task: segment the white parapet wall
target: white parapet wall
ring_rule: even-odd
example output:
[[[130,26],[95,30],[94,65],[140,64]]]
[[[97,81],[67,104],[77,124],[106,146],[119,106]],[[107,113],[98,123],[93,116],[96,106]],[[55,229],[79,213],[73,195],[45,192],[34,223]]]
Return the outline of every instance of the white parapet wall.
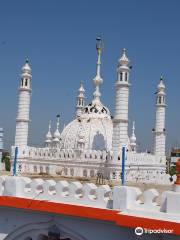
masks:
[[[165,191],[160,195],[156,189],[149,189],[143,192],[139,188],[126,186],[116,186],[112,189],[107,185],[102,185],[98,187],[92,183],[81,184],[80,182],[73,182],[69,183],[66,181],[59,181],[38,179],[31,180],[31,178],[15,176],[0,176],[0,196],[11,196],[30,199],[50,201],[51,202],[61,203],[85,206],[97,208],[118,210],[127,214],[138,216],[144,216],[158,219],[162,219],[166,218],[171,221],[180,222],[180,187],[175,184],[171,191]]]
[[[36,179],[32,180],[26,177],[17,177],[8,176],[4,177],[0,177],[0,195],[9,196],[41,200],[47,200],[53,202],[57,202],[71,204],[81,205],[94,207],[99,208],[108,208],[111,199],[110,198],[111,188],[107,185],[103,185],[98,187],[92,183],[87,183],[82,185],[80,182],[75,182],[69,183],[66,181],[60,181],[56,182],[53,180],[48,180]]]

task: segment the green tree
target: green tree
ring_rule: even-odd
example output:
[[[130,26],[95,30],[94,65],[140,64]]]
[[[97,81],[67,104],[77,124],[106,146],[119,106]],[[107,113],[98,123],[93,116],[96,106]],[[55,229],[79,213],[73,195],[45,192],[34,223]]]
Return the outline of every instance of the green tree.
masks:
[[[2,162],[6,163],[5,164],[5,169],[6,171],[10,171],[10,164],[11,166],[10,161],[10,156],[8,152],[4,152],[6,153],[3,153],[2,158]]]

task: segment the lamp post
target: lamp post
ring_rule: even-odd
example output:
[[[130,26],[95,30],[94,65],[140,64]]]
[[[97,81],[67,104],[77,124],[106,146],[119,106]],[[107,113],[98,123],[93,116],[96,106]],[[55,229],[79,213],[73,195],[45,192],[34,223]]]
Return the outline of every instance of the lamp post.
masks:
[[[13,167],[13,176],[16,176],[16,172],[17,160],[18,151],[18,147],[15,147],[15,153]]]
[[[125,160],[126,154],[125,156],[126,152],[126,149],[124,145],[122,148],[122,170],[121,179],[123,187],[125,184]]]

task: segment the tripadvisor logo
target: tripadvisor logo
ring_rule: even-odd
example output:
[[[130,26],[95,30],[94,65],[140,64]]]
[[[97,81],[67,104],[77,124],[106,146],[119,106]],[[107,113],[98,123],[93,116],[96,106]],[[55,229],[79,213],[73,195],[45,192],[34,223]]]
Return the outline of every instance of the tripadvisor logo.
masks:
[[[173,229],[150,229],[144,228],[144,229],[141,227],[136,227],[135,230],[135,234],[139,236],[143,234],[159,234],[164,233],[162,234],[166,233],[168,234],[173,233]]]
[[[136,227],[135,230],[135,234],[140,236],[140,235],[144,234],[142,233],[144,232],[142,227]]]

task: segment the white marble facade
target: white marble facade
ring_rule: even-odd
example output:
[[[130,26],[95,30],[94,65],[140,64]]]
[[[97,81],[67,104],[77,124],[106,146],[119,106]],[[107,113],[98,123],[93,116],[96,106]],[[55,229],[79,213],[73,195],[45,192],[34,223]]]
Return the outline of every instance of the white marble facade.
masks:
[[[70,122],[60,133],[59,126],[59,114],[57,117],[57,127],[53,135],[51,132],[51,121],[49,124],[49,129],[45,141],[45,147],[40,148],[27,146],[28,135],[29,113],[30,104],[31,78],[31,69],[27,61],[25,65],[22,69],[22,76],[19,97],[18,113],[16,129],[15,146],[12,146],[12,163],[14,158],[15,147],[18,146],[17,172],[22,173],[45,173],[53,175],[59,175],[71,177],[82,177],[87,178],[96,177],[99,172],[105,178],[119,180],[121,175],[121,165],[122,161],[121,152],[122,146],[126,146],[126,159],[125,176],[127,181],[142,182],[169,183],[169,178],[166,174],[165,137],[165,129],[164,131],[165,118],[165,88],[162,77],[158,86],[157,96],[158,100],[162,96],[161,102],[156,103],[156,114],[154,150],[155,154],[137,152],[135,130],[135,124],[133,124],[132,135],[128,137],[128,107],[130,83],[129,82],[130,62],[124,49],[122,55],[118,61],[114,117],[112,117],[109,110],[101,101],[100,85],[102,84],[103,80],[100,73],[102,48],[101,45],[101,39],[97,37],[97,45],[96,47],[98,55],[96,76],[93,80],[95,87],[92,100],[89,104],[85,105],[85,91],[82,83],[77,96],[76,113],[75,119]],[[162,108],[164,112],[164,116],[162,113],[159,120],[158,113]],[[163,122],[162,126],[158,129],[158,121]],[[159,134],[162,136],[160,139]]]

